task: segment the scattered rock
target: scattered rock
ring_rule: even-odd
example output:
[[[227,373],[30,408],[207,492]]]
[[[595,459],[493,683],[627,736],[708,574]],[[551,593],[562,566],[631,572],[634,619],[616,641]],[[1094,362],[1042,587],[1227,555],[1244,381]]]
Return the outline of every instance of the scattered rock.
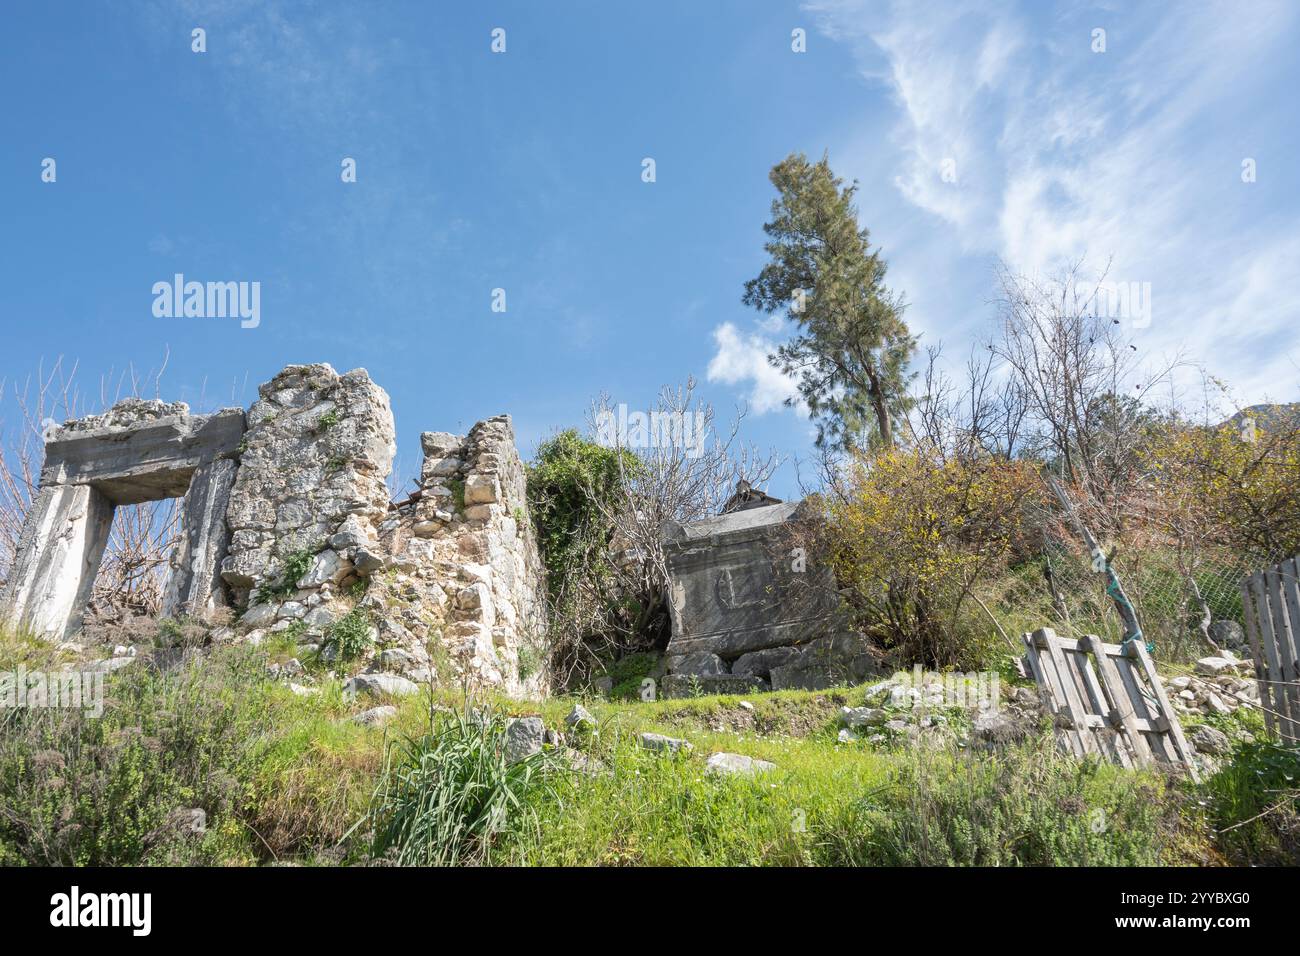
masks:
[[[1210,637],[1218,647],[1234,650],[1238,650],[1247,646],[1247,638],[1241,625],[1235,621],[1229,620],[1216,620],[1210,626]]]
[[[1213,656],[1200,659],[1196,662],[1196,673],[1207,676],[1217,676],[1221,674],[1234,672],[1238,665],[1237,661],[1221,656]]]
[[[373,674],[359,674],[349,679],[344,686],[344,694],[366,693],[373,695],[405,696],[419,692],[419,685],[399,675],[388,673],[377,673]]]
[[[355,715],[351,718],[354,723],[369,726],[381,727],[398,714],[398,709],[392,705],[382,705],[365,710]]]
[[[579,733],[590,733],[597,729],[598,723],[594,716],[584,707],[580,704],[575,704],[565,719],[565,726],[569,731]]]
[[[1231,742],[1227,735],[1215,728],[1207,725],[1203,725],[1196,728],[1190,735],[1190,741],[1197,751],[1204,754],[1221,755],[1228,753],[1231,748]]]
[[[574,749],[567,749],[563,751],[563,756],[572,771],[590,776],[595,776],[607,772],[607,767],[602,761],[581,751]]]
[[[751,776],[776,769],[776,764],[739,754],[720,752],[711,755],[706,762],[706,774],[717,776]]]
[[[1228,706],[1218,694],[1210,693],[1207,700],[1206,704],[1210,713],[1225,715],[1232,712],[1232,708]]]
[[[512,719],[507,726],[505,735],[504,752],[508,764],[514,764],[542,751],[545,741],[546,730],[543,720],[539,717],[524,717]]]
[[[867,707],[850,708],[846,706],[841,708],[839,719],[841,725],[850,728],[855,728],[884,723],[888,717],[887,712],[882,709]]]
[[[1025,739],[1026,729],[1023,724],[1013,720],[1005,712],[979,715],[972,722],[972,738],[976,743],[991,747],[997,747],[1015,743]]]
[[[693,751],[693,746],[687,740],[672,738],[656,733],[645,732],[640,734],[638,740],[641,747],[648,750],[675,754],[683,751],[688,752]]]
[[[166,821],[178,832],[197,836],[201,836],[206,833],[206,811],[201,808],[179,808],[170,812]]]

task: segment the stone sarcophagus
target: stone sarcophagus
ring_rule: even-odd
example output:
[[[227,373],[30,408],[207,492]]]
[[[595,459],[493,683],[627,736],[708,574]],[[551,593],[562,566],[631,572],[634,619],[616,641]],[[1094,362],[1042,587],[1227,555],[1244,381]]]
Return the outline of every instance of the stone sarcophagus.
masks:
[[[759,504],[687,524],[668,527],[665,546],[671,580],[669,598],[673,634],[667,649],[669,674],[664,681],[665,695],[678,697],[693,687],[705,692],[824,687],[863,679],[877,670],[877,655],[862,637],[847,631],[833,575],[828,566],[809,558],[797,532],[806,505],[766,499]]]

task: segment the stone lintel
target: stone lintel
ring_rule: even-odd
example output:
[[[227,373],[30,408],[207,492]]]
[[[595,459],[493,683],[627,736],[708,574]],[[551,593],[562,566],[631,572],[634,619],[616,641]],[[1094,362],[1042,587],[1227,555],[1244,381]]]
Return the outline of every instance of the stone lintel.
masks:
[[[225,409],[206,416],[170,416],[125,427],[110,427],[83,431],[64,429],[46,444],[46,462],[42,472],[42,486],[90,484],[115,504],[124,505],[185,495],[195,470],[210,462],[236,456],[246,427],[243,409]]]

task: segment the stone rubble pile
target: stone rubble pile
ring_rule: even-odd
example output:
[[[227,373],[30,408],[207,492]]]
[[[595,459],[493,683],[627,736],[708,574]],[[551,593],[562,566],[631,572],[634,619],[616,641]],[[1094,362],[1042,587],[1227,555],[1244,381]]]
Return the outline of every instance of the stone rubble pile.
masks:
[[[389,517],[380,528],[380,547],[390,571],[372,585],[361,603],[378,623],[378,643],[404,651],[378,663],[400,673],[424,675],[431,666],[438,678],[453,685],[500,689],[516,697],[544,694],[544,617],[543,568],[528,515],[525,468],[516,449],[510,416],[500,416],[476,424],[465,437],[434,431],[421,435],[424,456],[420,488],[413,502]],[[435,634],[433,660],[425,648]]]
[[[1254,666],[1250,660],[1238,658],[1233,652],[1225,649],[1217,655],[1200,659],[1195,666],[1195,674],[1176,676],[1164,680],[1166,692],[1176,710],[1186,713],[1213,714],[1225,715],[1232,713],[1240,707],[1258,707],[1260,702],[1258,686],[1254,678]]]

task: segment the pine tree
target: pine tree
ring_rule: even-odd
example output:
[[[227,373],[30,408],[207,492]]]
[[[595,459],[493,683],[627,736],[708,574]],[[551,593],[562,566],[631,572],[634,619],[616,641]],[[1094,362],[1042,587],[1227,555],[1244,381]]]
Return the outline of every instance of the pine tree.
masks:
[[[907,366],[917,344],[903,320],[904,302],[884,285],[886,263],[870,245],[868,229],[859,228],[855,203],[856,183],[847,185],[833,174],[826,156],[814,165],[802,154],[792,154],[773,168],[769,177],[780,195],[772,204],[771,221],[764,225],[770,259],[756,278],[747,282],[742,302],[770,314],[782,311],[797,325],[798,334],[768,358],[776,368],[795,378],[800,393],[818,427],[818,446],[834,448],[893,447],[894,421],[906,411]]]

